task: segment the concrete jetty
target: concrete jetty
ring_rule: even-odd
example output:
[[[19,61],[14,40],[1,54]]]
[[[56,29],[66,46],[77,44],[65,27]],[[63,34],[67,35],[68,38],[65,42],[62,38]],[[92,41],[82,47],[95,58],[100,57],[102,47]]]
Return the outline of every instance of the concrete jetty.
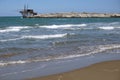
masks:
[[[71,12],[67,13],[52,13],[44,14],[40,14],[29,16],[26,17],[28,18],[110,18],[111,17],[120,18],[120,13],[84,13],[86,12],[80,13]]]
[[[33,11],[35,10],[31,9],[27,9],[29,8],[25,5],[24,4],[24,9],[19,12],[22,14],[23,18],[105,18],[106,17],[110,18],[111,17],[120,18],[120,13],[93,13],[81,12],[83,13],[78,12],[74,12],[60,13],[53,13],[43,14],[39,14]]]

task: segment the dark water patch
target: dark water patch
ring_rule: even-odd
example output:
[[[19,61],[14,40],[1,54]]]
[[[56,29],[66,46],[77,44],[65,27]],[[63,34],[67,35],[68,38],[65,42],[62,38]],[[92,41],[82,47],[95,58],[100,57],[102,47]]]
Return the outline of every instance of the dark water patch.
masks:
[[[9,58],[13,56],[18,55],[17,53],[9,53],[5,54],[1,54],[0,57],[1,58]]]

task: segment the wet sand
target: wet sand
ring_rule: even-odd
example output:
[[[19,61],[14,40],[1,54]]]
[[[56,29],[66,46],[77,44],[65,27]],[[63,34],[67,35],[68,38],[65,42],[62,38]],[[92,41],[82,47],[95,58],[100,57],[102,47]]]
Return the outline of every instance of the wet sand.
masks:
[[[116,60],[114,61],[108,61],[94,64],[87,67],[75,70],[68,72],[58,74],[46,76],[44,77],[28,79],[31,80],[120,80],[120,60]]]

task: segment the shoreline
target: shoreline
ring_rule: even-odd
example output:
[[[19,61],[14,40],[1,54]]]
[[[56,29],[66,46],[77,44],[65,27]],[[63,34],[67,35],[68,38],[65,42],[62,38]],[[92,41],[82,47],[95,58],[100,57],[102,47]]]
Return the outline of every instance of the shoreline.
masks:
[[[87,67],[82,68],[67,72],[64,72],[59,74],[49,75],[47,76],[34,78],[28,79],[26,80],[81,80],[79,79],[84,80],[120,80],[120,75],[119,77],[120,73],[120,60],[113,60],[111,61],[106,61],[93,64]]]

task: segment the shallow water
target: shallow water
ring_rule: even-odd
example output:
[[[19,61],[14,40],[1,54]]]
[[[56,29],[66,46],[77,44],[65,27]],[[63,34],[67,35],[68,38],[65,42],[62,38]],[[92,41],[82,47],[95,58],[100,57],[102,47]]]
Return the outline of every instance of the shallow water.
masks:
[[[13,72],[18,73],[21,69],[24,72],[30,71],[26,68],[30,68],[28,66],[24,67],[22,66],[28,64],[32,67],[37,66],[44,67],[44,65],[48,65],[50,61],[51,62],[57,61],[58,63],[62,61],[64,64],[64,61],[80,58],[86,57],[90,57],[99,54],[102,56],[112,55],[116,55],[120,54],[120,18],[38,18],[24,19],[20,17],[0,17],[0,68],[3,72],[0,73],[1,74],[8,74]],[[11,70],[10,70],[12,66],[13,67],[15,67]],[[15,69],[13,69],[17,67],[19,66],[19,68]],[[20,67],[21,64],[22,67]]]

